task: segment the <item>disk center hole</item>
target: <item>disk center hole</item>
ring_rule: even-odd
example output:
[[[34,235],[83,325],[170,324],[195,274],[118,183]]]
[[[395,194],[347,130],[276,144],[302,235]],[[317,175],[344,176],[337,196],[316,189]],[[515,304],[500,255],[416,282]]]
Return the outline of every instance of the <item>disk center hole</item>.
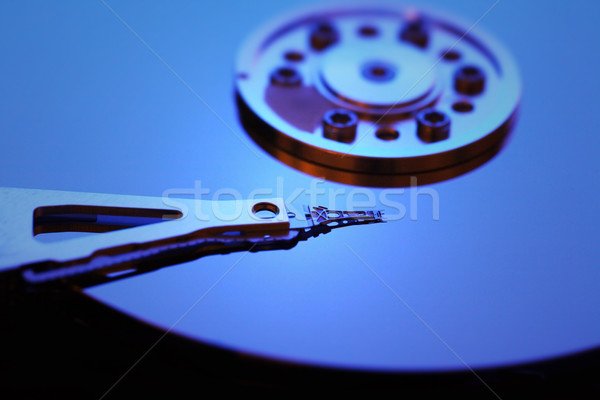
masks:
[[[362,68],[362,73],[363,77],[370,81],[377,82],[386,82],[391,80],[395,78],[396,72],[396,68],[393,64],[383,61],[371,61],[364,64]]]
[[[382,76],[386,75],[387,71],[384,67],[376,66],[371,68],[371,73],[376,76]]]

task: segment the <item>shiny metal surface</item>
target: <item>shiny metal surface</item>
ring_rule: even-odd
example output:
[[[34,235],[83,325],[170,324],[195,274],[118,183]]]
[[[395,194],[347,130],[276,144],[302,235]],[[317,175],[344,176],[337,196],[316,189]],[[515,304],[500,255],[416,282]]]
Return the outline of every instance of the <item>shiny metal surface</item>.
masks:
[[[279,153],[285,152],[320,169],[316,175],[313,168],[300,168],[304,172],[332,180],[362,185],[391,187],[400,185],[398,176],[428,172],[466,163],[500,144],[512,127],[520,99],[520,76],[511,55],[491,36],[451,18],[447,14],[423,11],[411,7],[354,5],[317,7],[289,18],[279,18],[261,28],[243,44],[236,67],[236,81],[241,119],[245,127],[261,146],[278,150],[269,152],[279,159],[286,158]],[[328,115],[337,110],[358,115],[358,121],[352,123],[340,113],[340,121],[347,124],[350,131],[341,136],[329,132]],[[346,174],[371,175],[375,185],[361,179],[340,179],[340,173],[328,173],[328,167]],[[330,43],[315,45],[311,40],[319,34],[336,38]],[[435,127],[435,118],[429,121],[428,116],[444,116],[445,126]],[[393,136],[382,134],[387,128],[396,130]],[[425,132],[434,129],[439,133]]]
[[[3,97],[0,109],[0,182],[4,186],[157,196],[174,189],[186,196],[234,198],[219,189],[249,197],[258,190],[266,197],[280,197],[296,210],[314,195],[316,203],[340,210],[350,201],[397,216],[397,221],[341,230],[290,250],[216,256],[85,290],[88,295],[132,317],[184,337],[268,359],[362,370],[427,371],[499,366],[560,356],[600,346],[598,241],[599,137],[597,67],[600,53],[595,36],[597,5],[579,0],[555,7],[526,2],[502,1],[496,5],[463,1],[449,3],[431,0],[431,5],[461,16],[468,26],[483,27],[503,40],[520,65],[524,94],[519,122],[505,148],[494,159],[468,173],[440,183],[405,189],[371,189],[317,180],[273,158],[246,136],[236,114],[232,68],[237,50],[250,31],[302,2],[144,4],[91,2],[68,4],[5,2],[0,6],[2,63],[0,85]],[[220,282],[182,318],[183,314],[216,282]]]
[[[255,199],[236,201],[176,200],[165,197],[147,197],[11,188],[0,188],[0,203],[4,205],[0,213],[0,272],[19,271],[25,284],[32,288],[37,285],[63,281],[80,288],[106,283],[214,254],[226,254],[238,251],[257,251],[289,249],[301,241],[327,233],[336,228],[384,222],[381,211],[337,211],[321,206],[305,207],[304,215],[288,214],[283,199]],[[51,243],[37,240],[36,235],[52,233],[72,233],[76,232],[103,233]],[[290,217],[298,221],[290,225]]]
[[[203,200],[176,200],[160,197],[150,197],[7,188],[0,188],[0,199],[4,206],[0,215],[1,226],[0,231],[0,268],[3,272],[21,268],[24,280],[33,285],[61,279],[84,279],[94,283],[94,277],[102,283],[110,282],[112,278],[128,276],[175,263],[195,259],[207,254],[252,248],[257,250],[281,237],[287,238],[291,231],[288,217],[284,211],[286,206],[281,199],[251,200],[219,203]],[[36,239],[36,235],[66,232],[103,233],[49,243]],[[267,217],[260,216],[262,211],[270,211]],[[296,243],[290,238],[288,248]]]
[[[322,84],[318,86],[328,94],[366,108],[372,107],[381,109],[385,112],[392,108],[406,106],[418,101],[430,93],[436,82],[436,74],[424,74],[436,61],[434,57],[429,58],[421,51],[408,46],[402,47],[397,45],[395,37],[391,44],[396,46],[382,46],[373,48],[372,43],[356,41],[329,51],[322,60],[322,68],[318,81]],[[378,68],[382,71],[377,73]]]

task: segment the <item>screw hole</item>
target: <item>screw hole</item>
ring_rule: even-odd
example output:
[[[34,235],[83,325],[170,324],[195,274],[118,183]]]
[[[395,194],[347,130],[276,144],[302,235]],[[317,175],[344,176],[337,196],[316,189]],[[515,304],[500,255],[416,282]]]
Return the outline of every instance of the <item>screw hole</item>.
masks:
[[[301,52],[293,50],[289,50],[291,51],[287,51],[284,55],[284,58],[289,61],[295,62],[299,62],[304,60],[304,56]]]
[[[445,114],[436,111],[433,111],[429,112],[424,115],[424,119],[429,122],[434,124],[442,122],[445,120]]]
[[[284,86],[297,86],[301,85],[302,81],[302,77],[299,72],[295,69],[290,67],[278,67],[271,75],[271,83],[275,85]]]
[[[328,23],[320,23],[319,25],[318,23],[317,29],[319,32],[326,33],[331,33],[334,31],[333,26]]]
[[[469,95],[477,95],[483,92],[485,87],[485,76],[483,70],[476,66],[468,65],[469,66],[464,66],[458,69],[454,77],[454,86],[456,91],[462,94]]]
[[[325,138],[338,141],[345,143],[350,143],[355,139],[358,120],[357,115],[351,111],[340,109],[333,109],[326,112],[323,117],[323,134]]]
[[[339,33],[333,25],[326,21],[321,22],[316,24],[311,28],[310,37],[310,45],[312,49],[317,51],[321,51],[338,42],[339,38]]]
[[[450,133],[450,126],[451,122],[449,116],[443,112],[430,109],[428,110],[424,110],[417,115],[417,136],[423,141],[427,143],[432,143],[447,139]]]
[[[424,20],[416,19],[414,20],[408,21],[406,25],[402,29],[400,33],[400,39],[406,42],[408,42],[425,49],[428,45],[429,41],[428,23],[427,25]]]
[[[379,32],[378,31],[376,27],[368,25],[367,25],[360,27],[358,32],[360,36],[368,37],[372,37],[377,36]]]
[[[332,122],[337,123],[335,124],[345,125],[349,123],[352,119],[347,113],[336,112],[331,115],[331,118]]]
[[[283,67],[278,70],[278,73],[283,77],[290,78],[295,76],[296,75],[296,71],[290,68],[287,68]]]
[[[472,104],[466,101],[458,101],[453,104],[452,107],[453,110],[460,113],[467,113],[473,111],[474,107]]]
[[[467,76],[470,77],[479,76],[481,73],[480,69],[476,67],[472,66],[467,66],[462,68],[462,73]]]
[[[423,30],[423,23],[420,21],[414,21],[416,22],[412,22],[407,25],[407,30],[410,31],[414,32],[418,32]]]
[[[447,61],[455,61],[460,59],[461,57],[461,53],[455,50],[451,49],[447,49],[447,50],[442,51],[442,58]]]
[[[386,141],[390,141],[398,139],[400,135],[398,131],[392,127],[381,127],[375,133],[376,137],[382,140]]]

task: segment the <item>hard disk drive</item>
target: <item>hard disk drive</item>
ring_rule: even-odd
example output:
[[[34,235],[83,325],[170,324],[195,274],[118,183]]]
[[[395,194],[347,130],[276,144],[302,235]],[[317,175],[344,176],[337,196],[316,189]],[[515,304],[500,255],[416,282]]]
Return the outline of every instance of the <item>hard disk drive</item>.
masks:
[[[0,255],[3,326],[2,387],[25,398],[53,396],[106,399],[137,395],[199,396],[209,391],[366,393],[430,397],[451,394],[480,398],[506,398],[597,393],[600,334],[599,308],[598,193],[598,47],[594,24],[595,4],[575,1],[561,6],[523,2],[327,3],[319,2],[127,3],[103,1],[80,4],[0,4],[3,61],[0,163]]]

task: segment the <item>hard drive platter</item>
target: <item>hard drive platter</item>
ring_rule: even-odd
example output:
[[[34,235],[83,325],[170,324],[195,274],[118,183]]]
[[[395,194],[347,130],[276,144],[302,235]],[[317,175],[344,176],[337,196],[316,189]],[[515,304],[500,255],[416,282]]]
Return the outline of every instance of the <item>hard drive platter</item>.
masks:
[[[599,337],[598,196],[597,76],[598,44],[593,40],[596,5],[579,1],[556,7],[535,3],[431,2],[426,5],[278,2],[205,4],[114,3],[1,5],[3,107],[0,115],[2,187],[114,194],[113,207],[132,207],[139,197],[169,210],[188,204],[189,215],[199,219],[205,210],[194,209],[197,200],[221,203],[213,213],[227,216],[227,207],[244,199],[280,199],[290,220],[297,221],[305,205],[384,212],[386,222],[343,227],[298,243],[294,248],[212,255],[86,287],[74,286],[68,279],[41,289],[23,281],[23,270],[2,264],[3,331],[2,386],[19,397],[118,398],[159,393],[178,398],[215,389],[283,393],[318,390],[431,396],[451,393],[480,398],[504,398],[597,393]],[[48,249],[59,243],[78,250],[95,235],[126,238],[127,244],[141,242],[143,233],[170,222],[103,233],[31,233],[35,249]],[[7,229],[20,204],[2,200],[2,260],[15,254],[16,231]],[[59,214],[37,212],[40,227]]]

